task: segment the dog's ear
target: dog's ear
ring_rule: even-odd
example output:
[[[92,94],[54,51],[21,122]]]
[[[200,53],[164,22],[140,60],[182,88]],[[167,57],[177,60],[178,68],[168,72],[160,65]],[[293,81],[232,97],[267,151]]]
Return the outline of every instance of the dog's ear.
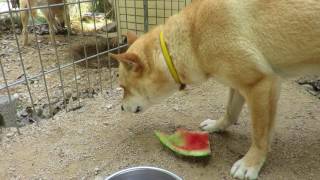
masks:
[[[129,45],[129,46],[133,44],[138,38],[138,37],[134,32],[130,31],[128,31],[127,34],[127,41]]]
[[[143,70],[144,66],[140,59],[137,55],[133,53],[129,53],[115,54],[109,53],[109,56],[114,59],[115,59],[121,63],[123,64],[126,69],[131,70],[135,72],[141,72]]]

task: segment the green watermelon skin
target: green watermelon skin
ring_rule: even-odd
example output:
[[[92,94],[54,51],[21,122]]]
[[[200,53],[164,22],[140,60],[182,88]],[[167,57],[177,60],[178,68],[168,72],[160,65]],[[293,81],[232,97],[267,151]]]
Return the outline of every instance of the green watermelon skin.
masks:
[[[162,144],[167,147],[171,150],[180,155],[187,156],[199,157],[210,156],[211,152],[209,141],[209,135],[207,132],[195,131],[189,131],[181,129],[178,129],[174,134],[170,135],[157,131],[155,131],[155,134],[159,139]]]

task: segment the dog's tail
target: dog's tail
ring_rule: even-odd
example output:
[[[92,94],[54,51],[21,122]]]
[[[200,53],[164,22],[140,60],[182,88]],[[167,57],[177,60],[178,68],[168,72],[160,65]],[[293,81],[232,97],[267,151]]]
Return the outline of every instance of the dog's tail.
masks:
[[[95,39],[90,39],[84,44],[74,43],[76,44],[71,45],[70,49],[69,50],[70,56],[76,61],[87,58],[90,58],[90,60],[91,61],[87,61],[90,68],[98,68],[98,66],[103,67],[109,67],[109,65],[112,67],[118,67],[118,62],[114,59],[110,59],[110,65],[107,60],[107,56],[103,55],[104,56],[99,56],[100,62],[98,65],[98,61],[97,57],[95,57],[91,58],[90,57],[102,52],[109,50],[113,53],[124,52],[127,50],[127,46],[120,48],[116,48],[127,44],[127,39],[123,35],[122,40],[117,41],[118,37],[108,38],[102,36]],[[79,63],[79,65],[83,65],[86,64],[84,60],[83,62],[85,63]]]

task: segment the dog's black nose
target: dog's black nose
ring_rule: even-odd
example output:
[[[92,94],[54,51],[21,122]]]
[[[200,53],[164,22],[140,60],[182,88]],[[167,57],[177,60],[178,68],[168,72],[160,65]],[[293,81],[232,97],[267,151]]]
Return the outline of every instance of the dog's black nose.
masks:
[[[141,111],[141,107],[139,105],[136,109],[135,113],[139,113]]]
[[[121,106],[121,110],[124,111],[124,108],[122,104]]]

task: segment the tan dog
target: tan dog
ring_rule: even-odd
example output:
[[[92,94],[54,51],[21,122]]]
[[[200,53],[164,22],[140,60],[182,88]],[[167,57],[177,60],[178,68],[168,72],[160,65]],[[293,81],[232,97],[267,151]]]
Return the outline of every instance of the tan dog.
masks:
[[[64,27],[64,23],[67,23],[68,28],[70,28],[68,10],[67,12],[67,7],[62,6],[58,6],[56,7],[44,8],[40,9],[43,14],[44,15],[49,26],[49,30],[51,42],[54,43],[54,39],[53,35],[58,29],[59,24],[61,26],[59,27]],[[59,4],[64,2],[64,0],[20,0],[20,8],[22,9],[26,9],[33,8],[39,6],[45,6],[50,5]],[[28,29],[27,29],[29,17],[29,10],[25,10],[20,12],[21,16],[21,20],[23,28],[22,32],[23,36],[23,43],[25,46],[28,45]],[[37,13],[35,8],[31,12],[31,13],[33,17],[36,17]],[[65,11],[66,8],[66,13]]]
[[[141,112],[179,89],[180,85],[173,78],[168,68],[160,45],[159,34],[163,32],[167,47],[182,84],[193,84],[203,82],[212,76],[231,87],[227,110],[224,116],[218,120],[207,120],[200,124],[202,129],[211,132],[222,131],[237,121],[239,114],[245,101],[250,109],[252,124],[252,144],[246,155],[234,164],[231,170],[231,176],[241,179],[256,179],[261,168],[265,162],[270,144],[271,136],[275,118],[280,85],[280,77],[295,76],[316,73],[320,73],[320,1],[316,0],[252,0],[248,1],[234,0],[195,0],[179,14],[171,17],[165,24],[157,27],[150,32],[137,39],[134,35],[128,33],[128,41],[130,46],[126,53],[118,55],[111,55],[120,61],[119,79],[124,91],[124,96],[122,110],[132,112]]]

